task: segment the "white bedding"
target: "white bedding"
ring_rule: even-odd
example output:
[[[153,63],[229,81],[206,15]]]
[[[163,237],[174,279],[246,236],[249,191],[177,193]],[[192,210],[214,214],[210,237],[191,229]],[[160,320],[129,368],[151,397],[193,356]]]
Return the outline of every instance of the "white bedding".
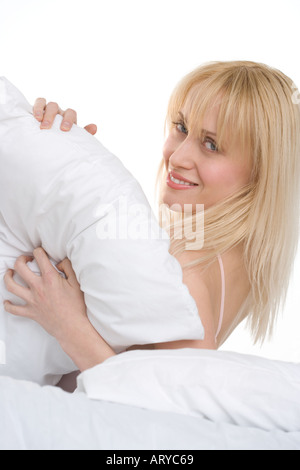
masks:
[[[81,374],[78,379],[79,389],[73,394],[69,394],[56,387],[40,385],[0,376],[0,449],[51,449],[160,450],[235,449],[300,450],[300,422],[299,417],[300,401],[295,392],[299,387],[300,365],[285,363],[231,353],[210,351],[182,350],[159,352],[161,356],[158,364],[157,351],[141,351],[123,354]],[[90,399],[91,383],[98,394],[111,391],[111,399]],[[138,386],[138,379],[142,369],[136,366],[137,359],[144,363],[148,380]],[[196,367],[196,357],[200,375],[190,376],[192,370],[187,367],[188,359],[192,360],[192,368]],[[177,368],[166,369],[167,362],[177,362]],[[187,381],[176,388],[176,382],[185,375]],[[154,380],[155,375],[158,379],[164,370],[168,380]],[[240,418],[242,402],[246,404],[242,423]],[[281,378],[283,386],[279,389],[271,391],[275,383],[279,384]],[[192,379],[198,394],[188,389]],[[242,378],[233,375],[244,369],[246,373]],[[147,364],[153,365],[153,372]],[[121,386],[115,389],[118,381]],[[177,411],[173,408],[176,401]],[[125,373],[120,373],[122,366]],[[249,387],[249,394],[244,393]]]

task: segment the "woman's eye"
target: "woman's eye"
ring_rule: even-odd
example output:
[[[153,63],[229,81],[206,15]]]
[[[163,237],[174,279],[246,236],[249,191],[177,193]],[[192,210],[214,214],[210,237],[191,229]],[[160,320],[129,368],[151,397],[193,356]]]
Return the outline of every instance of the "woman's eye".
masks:
[[[184,123],[180,122],[173,122],[173,123],[178,131],[181,133],[183,133],[187,135],[188,133],[188,131],[185,126]]]
[[[205,138],[203,144],[207,150],[211,151],[212,152],[218,152],[218,148],[216,143],[213,139],[207,138]]]

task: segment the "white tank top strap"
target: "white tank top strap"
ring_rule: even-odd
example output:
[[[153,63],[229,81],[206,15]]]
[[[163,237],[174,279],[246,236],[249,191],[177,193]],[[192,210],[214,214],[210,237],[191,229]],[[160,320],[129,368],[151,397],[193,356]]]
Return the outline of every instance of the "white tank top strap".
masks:
[[[220,332],[222,326],[224,314],[225,294],[225,278],[224,267],[222,259],[220,255],[218,253],[218,259],[220,267],[221,275],[221,286],[222,284],[221,291],[221,304],[220,309],[219,322],[215,338],[216,340]]]

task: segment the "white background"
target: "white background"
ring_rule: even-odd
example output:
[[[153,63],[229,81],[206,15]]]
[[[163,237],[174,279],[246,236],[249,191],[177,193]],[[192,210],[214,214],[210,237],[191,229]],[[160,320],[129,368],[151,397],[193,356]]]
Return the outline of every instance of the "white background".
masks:
[[[19,88],[32,103],[39,95],[58,102],[62,108],[70,107],[77,110],[79,126],[93,122],[98,125],[98,138],[121,159],[142,185],[153,207],[156,171],[162,155],[164,119],[169,96],[179,79],[194,68],[204,62],[216,60],[251,60],[266,63],[283,71],[299,86],[300,82],[299,38],[300,24],[300,0],[206,0],[0,0],[0,75],[4,75]],[[286,307],[279,321],[273,339],[262,347],[253,347],[250,336],[243,327],[239,327],[223,348],[285,360],[300,361],[300,262],[299,255]]]

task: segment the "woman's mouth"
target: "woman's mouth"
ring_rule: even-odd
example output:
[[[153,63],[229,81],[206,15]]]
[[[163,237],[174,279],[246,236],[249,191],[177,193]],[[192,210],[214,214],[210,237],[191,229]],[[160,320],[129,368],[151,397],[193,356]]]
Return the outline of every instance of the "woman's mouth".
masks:
[[[168,173],[167,181],[167,185],[173,189],[180,189],[178,190],[185,189],[190,189],[195,187],[198,186],[198,185],[189,181],[185,178],[184,178],[180,175],[172,171]]]

